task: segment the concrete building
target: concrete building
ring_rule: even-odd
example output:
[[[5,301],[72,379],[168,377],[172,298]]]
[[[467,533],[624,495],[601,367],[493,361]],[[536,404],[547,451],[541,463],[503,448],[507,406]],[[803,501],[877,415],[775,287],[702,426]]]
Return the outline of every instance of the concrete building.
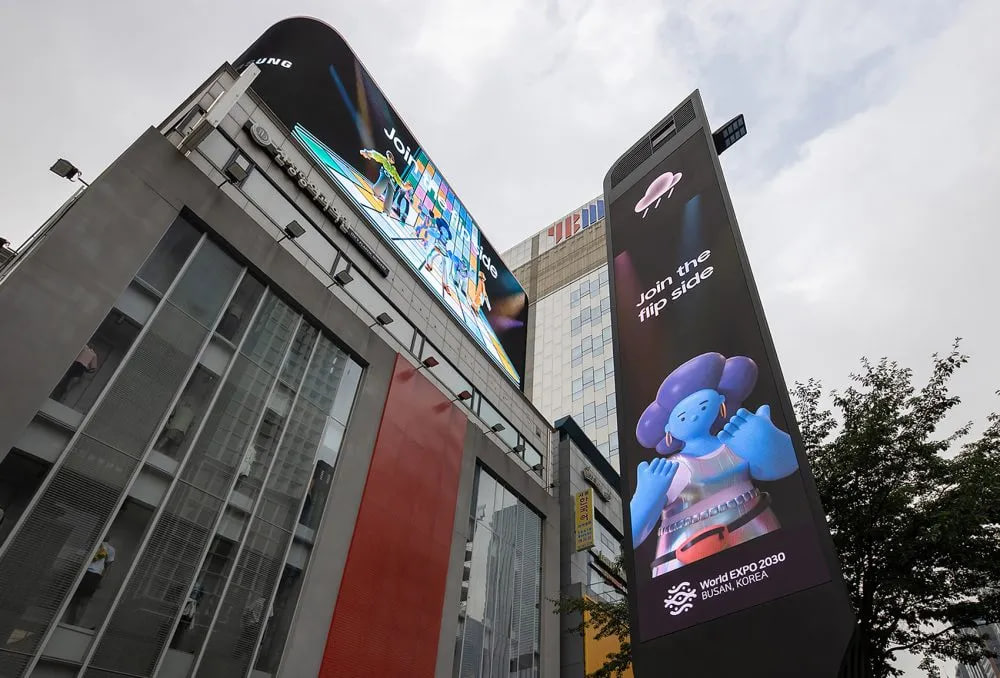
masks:
[[[585,433],[571,417],[565,417],[556,422],[558,467],[555,475],[561,509],[561,591],[564,596],[616,602],[625,598],[626,582],[614,567],[622,552],[623,517],[618,474]],[[583,678],[601,667],[609,654],[618,650],[619,640],[614,638],[596,639],[594,629],[589,629],[583,637],[571,631],[581,623],[580,614],[563,614],[560,677],[565,678]],[[579,525],[576,516],[577,498],[581,497],[592,505],[593,521],[591,525]]]
[[[611,337],[611,324],[603,198],[596,198],[504,253],[503,257],[534,301],[529,314],[528,363],[525,373],[525,393],[550,421],[570,413],[614,469],[619,471],[617,417]]]
[[[560,593],[560,493],[577,480],[556,480],[554,446],[568,444],[375,229],[339,184],[329,179],[252,87],[240,95],[240,73],[226,63],[158,126],[147,131],[26,243],[0,274],[0,656],[3,677],[136,676],[560,676],[561,622],[546,603]]]

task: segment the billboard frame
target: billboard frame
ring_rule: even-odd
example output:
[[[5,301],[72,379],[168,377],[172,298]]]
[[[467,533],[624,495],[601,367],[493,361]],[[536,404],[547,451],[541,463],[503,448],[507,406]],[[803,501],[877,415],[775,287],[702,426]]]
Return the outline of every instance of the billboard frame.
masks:
[[[820,551],[829,574],[829,581],[746,608],[735,610],[712,620],[640,643],[633,634],[633,669],[637,678],[661,674],[666,666],[671,666],[670,673],[688,676],[724,675],[731,671],[751,675],[786,676],[837,676],[852,644],[855,621],[841,567],[828,529],[813,475],[807,461],[787,386],[779,389],[778,405],[788,414],[788,428],[799,462],[799,471]],[[695,91],[656,124],[614,162],[604,178],[606,241],[609,271],[614,269],[614,222],[612,204],[635,184],[648,180],[651,171],[699,133],[710,152],[735,247],[773,378],[779,386],[786,386],[763,307],[712,136],[712,132],[699,89]],[[626,569],[631,628],[639,629],[638,592],[633,549],[630,542],[622,545]],[[609,277],[612,323],[612,345],[616,376],[616,391],[621,391],[622,356],[617,323],[616,281],[613,273]],[[630,500],[634,490],[629,472],[620,475],[624,525],[631,524]],[[825,614],[820,634],[815,625],[785,623],[804,613]],[[631,430],[622,408],[618,408],[619,430],[628,435]],[[727,652],[718,652],[719,638],[726,640]],[[760,633],[760,627],[766,627],[771,633]]]

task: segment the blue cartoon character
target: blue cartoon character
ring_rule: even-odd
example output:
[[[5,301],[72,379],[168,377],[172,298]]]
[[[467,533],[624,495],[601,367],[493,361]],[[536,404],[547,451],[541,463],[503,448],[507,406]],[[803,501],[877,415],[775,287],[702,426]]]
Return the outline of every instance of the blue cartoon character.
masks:
[[[754,412],[739,407],[755,386],[759,369],[750,358],[741,356],[726,358],[718,353],[705,353],[685,362],[664,379],[653,402],[644,410],[636,430],[637,442],[666,456],[638,464],[636,490],[630,504],[633,545],[638,548],[658,524],[656,556],[651,565],[654,577],[777,529],[781,526],[770,507],[769,496],[755,485],[755,481],[771,481],[790,476],[798,467],[790,436],[771,423],[769,405],[762,405]]]

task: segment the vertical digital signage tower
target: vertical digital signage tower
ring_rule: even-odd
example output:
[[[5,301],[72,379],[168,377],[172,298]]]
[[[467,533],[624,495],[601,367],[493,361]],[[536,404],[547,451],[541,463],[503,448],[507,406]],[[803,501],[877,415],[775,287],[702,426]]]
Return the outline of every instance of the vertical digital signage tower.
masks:
[[[696,91],[617,161],[606,176],[607,225],[620,448],[634,660],[636,677],[788,676],[818,678],[838,676],[855,621],[805,455],[725,184],[700,95]]]

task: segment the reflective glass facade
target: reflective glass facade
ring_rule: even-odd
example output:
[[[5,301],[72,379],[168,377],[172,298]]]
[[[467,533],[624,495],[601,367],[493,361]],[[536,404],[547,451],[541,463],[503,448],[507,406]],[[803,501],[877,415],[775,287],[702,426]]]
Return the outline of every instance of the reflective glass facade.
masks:
[[[478,466],[469,516],[468,535],[453,672],[456,678],[536,677],[540,675],[541,549],[542,519],[528,505],[500,483],[484,467]]]
[[[40,407],[38,426],[51,433],[44,441],[67,440],[49,461],[30,451],[13,449],[0,464],[0,540],[0,676],[23,676],[34,665],[43,646],[70,637],[87,646],[83,663],[65,669],[82,677],[149,676],[170,664],[170,675],[246,676],[254,669],[272,675],[280,659],[316,527],[323,513],[342,438],[363,370],[343,350],[228,253],[184,219],[174,222],[121,298]]]

